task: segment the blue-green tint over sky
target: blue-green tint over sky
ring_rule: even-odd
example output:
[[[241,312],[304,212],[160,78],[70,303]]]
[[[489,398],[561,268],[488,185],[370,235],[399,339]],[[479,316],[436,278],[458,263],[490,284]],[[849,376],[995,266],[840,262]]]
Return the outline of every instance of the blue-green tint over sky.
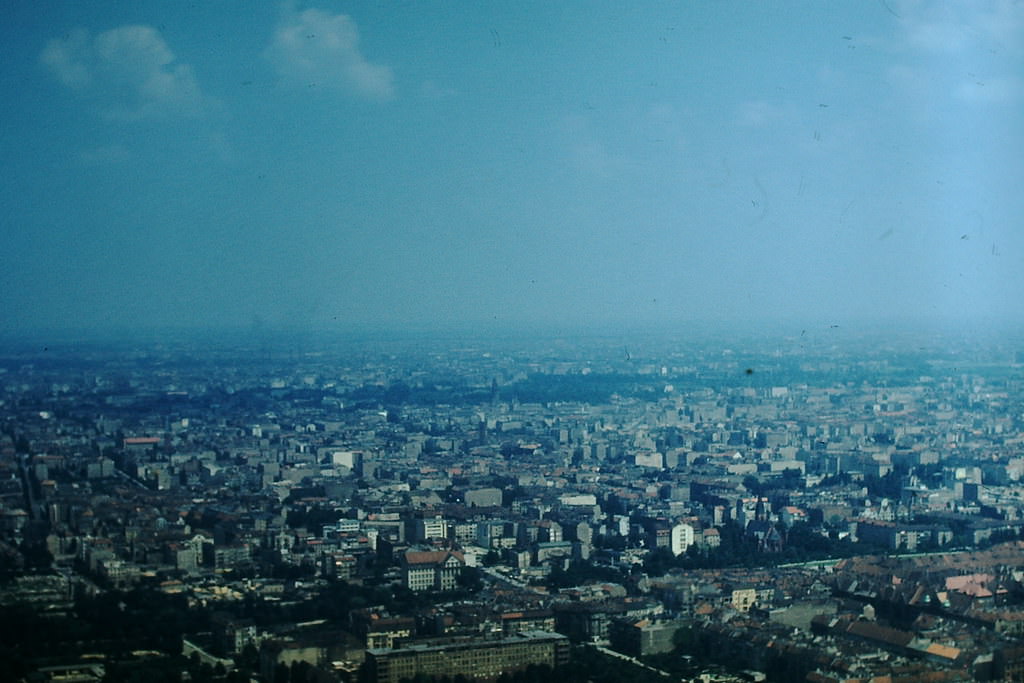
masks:
[[[236,326],[432,328],[548,324],[583,326],[794,320],[830,325],[860,320],[1021,320],[1024,313],[1024,3],[977,0],[581,2],[59,2],[7,0],[0,10],[0,254],[0,314],[10,330]]]

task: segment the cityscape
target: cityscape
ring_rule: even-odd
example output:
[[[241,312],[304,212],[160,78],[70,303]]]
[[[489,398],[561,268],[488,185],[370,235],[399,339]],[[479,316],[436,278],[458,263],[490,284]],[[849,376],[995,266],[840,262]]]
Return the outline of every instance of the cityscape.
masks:
[[[618,336],[392,340],[278,335],[175,337],[71,347],[6,344],[1,355],[0,444],[5,680],[238,680],[283,681],[542,680],[1014,680],[1024,668],[1024,452],[1024,360],[1018,344],[952,334],[853,333],[830,327],[780,336]]]
[[[0,683],[884,683],[1024,680],[1024,0],[560,0],[486,1],[220,0],[216,2],[5,0],[0,8]]]

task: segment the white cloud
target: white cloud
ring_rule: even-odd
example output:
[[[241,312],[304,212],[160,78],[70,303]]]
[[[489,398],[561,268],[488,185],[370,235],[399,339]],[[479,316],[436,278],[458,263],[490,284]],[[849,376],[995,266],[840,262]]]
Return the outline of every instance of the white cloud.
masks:
[[[1018,51],[1024,34],[1024,5],[1014,0],[907,0],[900,6],[899,17],[909,45],[929,53],[955,53],[973,50],[982,50],[996,52],[1005,50]]]
[[[91,69],[86,64],[90,47],[89,35],[81,28],[70,33],[62,39],[49,41],[45,47],[40,57],[41,62],[53,72],[56,78],[68,87],[79,89],[87,87],[92,81]]]
[[[282,77],[306,85],[324,86],[341,90],[371,99],[384,100],[394,96],[393,71],[388,66],[371,63],[360,52],[358,28],[348,15],[330,13],[315,9],[308,9],[296,15],[288,14],[278,26],[266,54]]]
[[[95,99],[103,115],[114,119],[133,120],[170,115],[194,116],[203,112],[203,97],[189,65],[176,62],[175,57],[158,31],[152,27],[141,25],[126,25],[103,32],[92,38],[87,31],[78,30],[62,38],[49,41],[40,56],[41,61],[61,83]]]
[[[891,66],[886,75],[896,94],[922,117],[930,118],[958,101],[980,108],[1018,100],[1024,92],[1018,72],[1024,45],[1024,3],[1008,0],[904,0],[898,7],[898,41],[892,44],[893,51],[902,61]]]
[[[906,23],[907,39],[912,46],[929,52],[957,52],[966,47],[971,36],[967,25],[956,19],[951,5],[910,17]]]

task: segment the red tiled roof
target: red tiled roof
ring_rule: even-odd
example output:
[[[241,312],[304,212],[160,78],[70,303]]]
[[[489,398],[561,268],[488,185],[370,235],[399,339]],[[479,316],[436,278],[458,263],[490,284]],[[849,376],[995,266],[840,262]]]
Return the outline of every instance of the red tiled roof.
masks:
[[[406,564],[438,564],[447,560],[449,556],[454,556],[461,561],[464,561],[463,555],[455,551],[408,551],[403,556]]]

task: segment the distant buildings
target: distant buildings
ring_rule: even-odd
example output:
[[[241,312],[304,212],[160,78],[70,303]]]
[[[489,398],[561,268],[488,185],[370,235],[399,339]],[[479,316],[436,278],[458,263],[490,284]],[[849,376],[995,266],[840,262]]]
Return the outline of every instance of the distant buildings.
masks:
[[[219,611],[210,641],[222,666],[257,646],[269,678],[278,666],[305,665],[353,674],[364,657],[377,680],[462,674],[491,679],[529,664],[562,662],[568,641],[607,645],[634,656],[667,651],[680,624],[692,625],[704,650],[759,670],[785,662],[822,680],[944,671],[1015,672],[1024,667],[1014,640],[1024,633],[1024,555],[1015,542],[1024,528],[1024,429],[1020,369],[1004,365],[994,350],[980,363],[954,364],[945,346],[938,356],[903,357],[880,345],[856,351],[783,345],[765,352],[714,345],[653,345],[644,361],[581,345],[505,349],[480,342],[463,349],[363,347],[358,354],[302,354],[264,364],[247,357],[195,363],[199,352],[89,357],[63,365],[11,357],[0,368],[0,570],[6,573],[0,603],[60,617],[73,609],[73,597],[141,586]],[[314,600],[326,590],[364,591],[390,608],[365,602],[335,623],[265,624],[243,610]],[[904,564],[879,555],[802,566],[800,559],[856,552],[929,552]],[[757,552],[795,565],[771,569],[690,569],[744,563]],[[425,610],[401,610],[381,596],[423,604],[426,593],[459,591]],[[888,611],[910,617],[898,628],[884,622]],[[956,545],[971,551],[930,555]]]

